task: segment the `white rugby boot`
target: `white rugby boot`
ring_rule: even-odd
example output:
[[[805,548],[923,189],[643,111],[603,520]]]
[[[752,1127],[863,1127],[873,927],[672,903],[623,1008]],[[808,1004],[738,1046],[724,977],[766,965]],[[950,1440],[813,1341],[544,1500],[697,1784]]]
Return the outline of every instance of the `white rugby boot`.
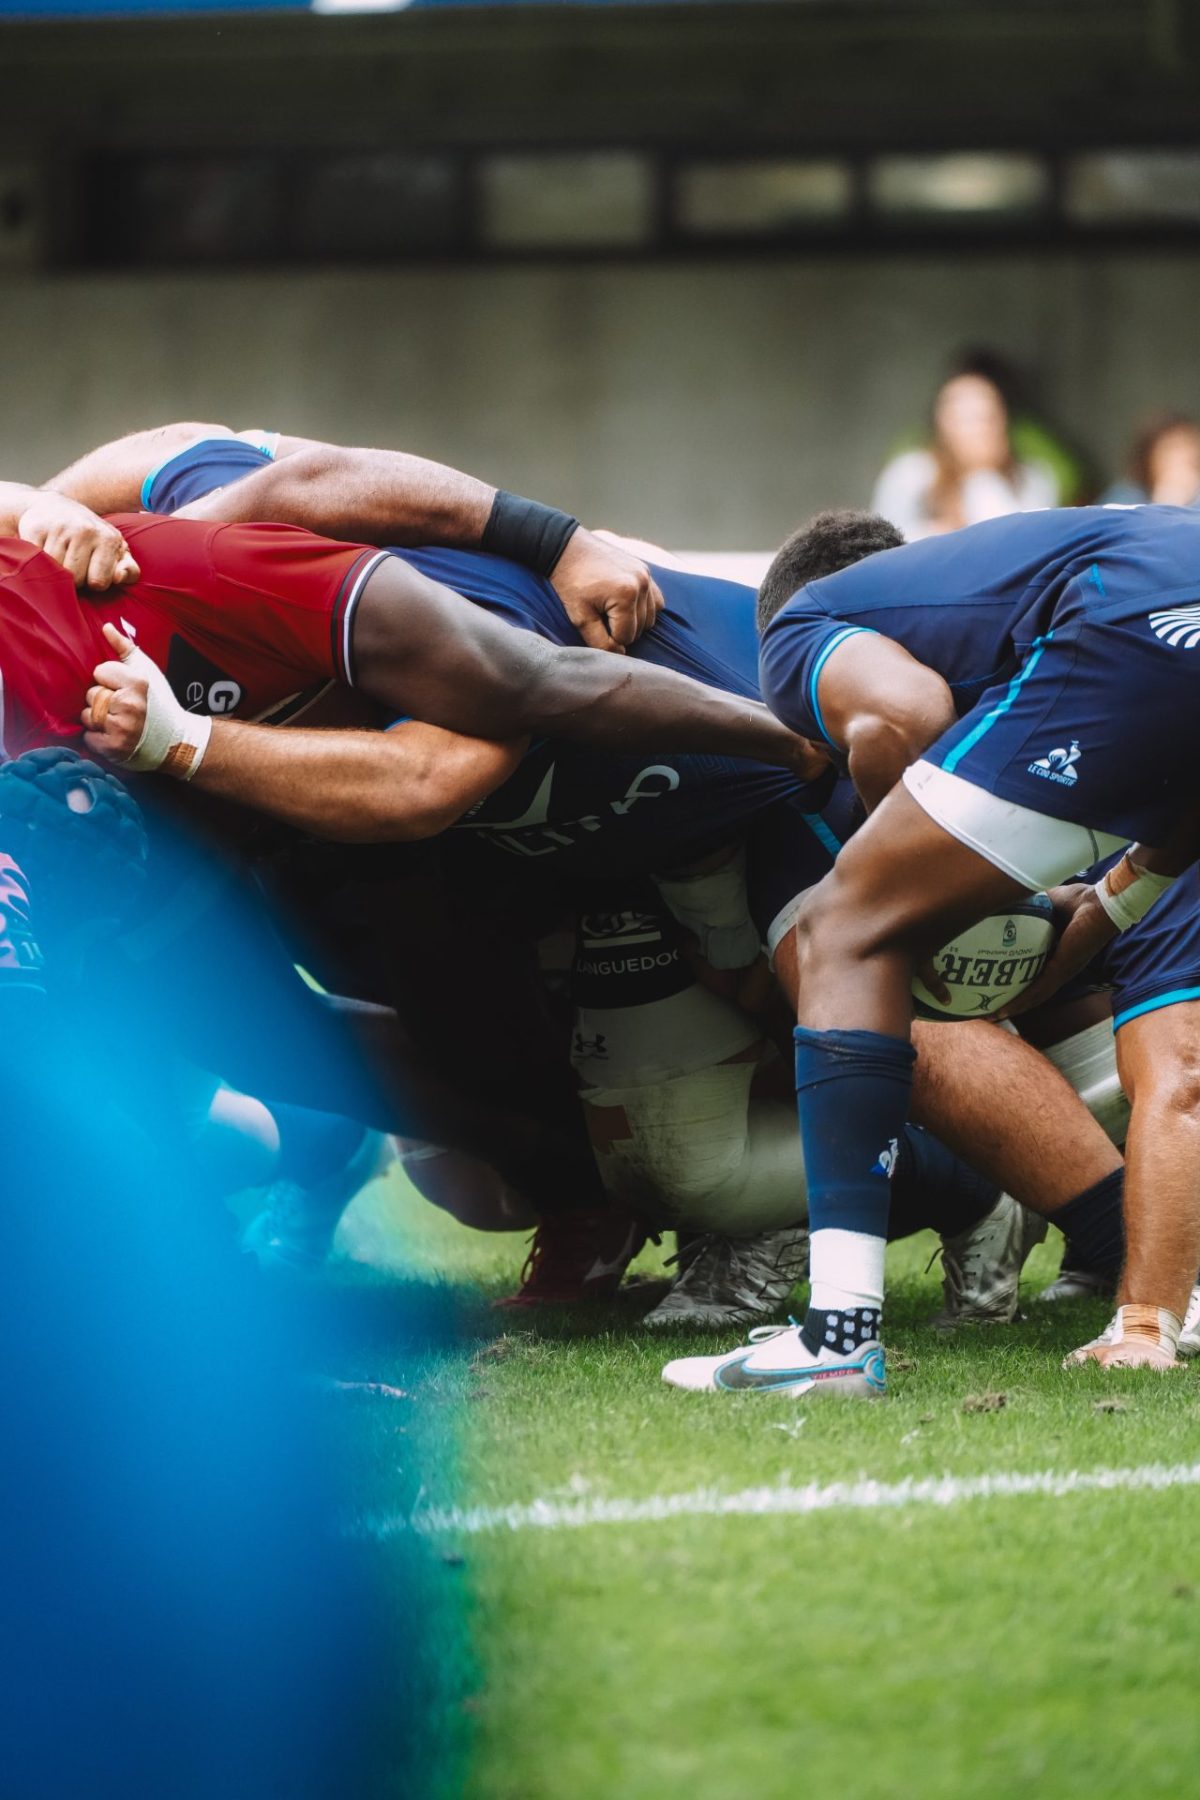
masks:
[[[942,1240],[943,1306],[930,1322],[938,1329],[950,1330],[964,1323],[1009,1324],[1017,1314],[1019,1278],[1030,1252],[1047,1234],[1046,1220],[1022,1206],[1006,1194],[1001,1194],[992,1209],[967,1230]]]
[[[681,1254],[682,1269],[665,1297],[644,1317],[643,1324],[652,1331],[673,1328],[726,1328],[757,1323],[777,1316],[783,1310],[795,1285],[807,1276],[809,1235],[804,1227],[790,1227],[737,1240],[708,1234]]]
[[[844,1355],[825,1350],[815,1355],[803,1344],[799,1327],[793,1319],[787,1326],[763,1327],[750,1331],[748,1343],[722,1356],[680,1358],[666,1364],[661,1377],[669,1385],[691,1391],[742,1391],[777,1394],[796,1399],[814,1393],[850,1398],[875,1398],[886,1392],[884,1353],[880,1342],[871,1341]]]
[[[1177,1354],[1188,1359],[1200,1354],[1200,1284],[1193,1288],[1187,1307],[1177,1346]]]
[[[1077,1270],[1063,1267],[1054,1281],[1036,1295],[1039,1302],[1052,1303],[1082,1299],[1109,1299],[1115,1292],[1115,1279],[1089,1270]]]

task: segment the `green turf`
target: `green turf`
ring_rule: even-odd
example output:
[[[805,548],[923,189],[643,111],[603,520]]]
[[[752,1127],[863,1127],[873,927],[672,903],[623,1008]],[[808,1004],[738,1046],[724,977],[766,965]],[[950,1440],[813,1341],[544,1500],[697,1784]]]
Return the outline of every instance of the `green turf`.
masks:
[[[1094,1796],[1124,1782],[1149,1795],[1190,1792],[1200,1743],[1193,1665],[1200,1640],[1200,1493],[1177,1491],[975,1501],[952,1508],[713,1519],[415,1540],[403,1530],[376,1553],[400,1583],[418,1567],[438,1650],[426,1692],[437,1744],[424,1792],[492,1800],[582,1800],[681,1795],[697,1800],[818,1793],[868,1800]],[[1200,1459],[1200,1381],[1193,1370],[1170,1376],[1058,1371],[1061,1355],[1104,1322],[1102,1305],[1037,1310],[1020,1326],[941,1339],[922,1325],[938,1294],[924,1238],[892,1251],[887,1329],[892,1391],[881,1404],[806,1404],[752,1395],[687,1395],[663,1387],[658,1374],[665,1356],[713,1347],[696,1334],[650,1340],[638,1327],[638,1301],[571,1315],[494,1313],[485,1300],[512,1285],[524,1246],[465,1233],[404,1193],[397,1180],[385,1207],[366,1205],[349,1222],[348,1240],[378,1253],[398,1221],[404,1232],[396,1260],[420,1286],[396,1289],[397,1305],[438,1292],[454,1306],[454,1331],[403,1353],[377,1339],[358,1371],[407,1387],[412,1401],[353,1405],[353,1520],[403,1519],[414,1505],[500,1504],[546,1497],[635,1497],[711,1486],[725,1493],[763,1484],[1182,1462]],[[1029,1266],[1030,1293],[1054,1267],[1048,1247]],[[964,1411],[964,1400],[1003,1394],[1000,1410]]]

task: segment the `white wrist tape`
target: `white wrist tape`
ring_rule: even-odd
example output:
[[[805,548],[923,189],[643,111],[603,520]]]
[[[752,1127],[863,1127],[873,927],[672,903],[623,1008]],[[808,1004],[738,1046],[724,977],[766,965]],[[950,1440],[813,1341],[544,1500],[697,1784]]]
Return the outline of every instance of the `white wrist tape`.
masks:
[[[1136,864],[1127,853],[1093,888],[1101,907],[1120,933],[1138,923],[1176,878],[1153,873]]]
[[[744,852],[739,851],[733,859],[709,873],[679,877],[655,877],[656,885],[675,919],[696,937],[705,960],[715,969],[736,969],[751,966],[762,951],[762,938],[750,915],[746,888]]]
[[[147,654],[137,647],[124,659],[124,666],[129,673],[147,681],[147,711],[145,727],[134,751],[123,766],[138,772],[159,770],[178,779],[190,781],[201,764],[210,740],[212,721],[209,716],[187,712],[178,702],[164,674]]]

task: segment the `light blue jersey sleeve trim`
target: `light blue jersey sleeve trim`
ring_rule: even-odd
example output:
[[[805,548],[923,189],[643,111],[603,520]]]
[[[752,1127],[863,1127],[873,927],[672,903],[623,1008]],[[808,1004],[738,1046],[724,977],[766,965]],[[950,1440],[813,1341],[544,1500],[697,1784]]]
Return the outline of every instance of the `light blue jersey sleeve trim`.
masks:
[[[820,675],[828,658],[838,646],[855,635],[879,635],[871,628],[856,626],[846,626],[835,633],[823,646],[817,657],[809,679],[809,704],[811,712],[825,741],[836,749],[841,749],[830,736],[825,726],[818,698],[818,684]]]
[[[153,511],[153,489],[158,477],[180,458],[195,450],[199,445],[211,442],[240,442],[261,453],[271,461],[275,461],[280,434],[276,432],[267,433],[253,432],[234,434],[227,439],[214,439],[205,434],[196,436],[164,458],[146,475],[141,488],[140,499],[143,510]]]
[[[1114,1016],[1114,1031],[1137,1017],[1178,1004],[1191,1001],[1200,1000],[1200,987],[1191,987],[1172,990],[1135,1005]]]
[[[152,468],[143,481],[140,497],[142,508],[147,511],[153,511],[152,499],[154,485],[160,475],[175,461],[195,448],[197,444],[207,441],[204,437],[198,437],[178,448]]]
[[[945,773],[953,773],[962,759],[991,729],[996,722],[1011,709],[1019,695],[1021,688],[1037,667],[1046,646],[1053,639],[1054,631],[1034,640],[1030,653],[1022,667],[1012,678],[1004,696],[954,748],[941,764]]]

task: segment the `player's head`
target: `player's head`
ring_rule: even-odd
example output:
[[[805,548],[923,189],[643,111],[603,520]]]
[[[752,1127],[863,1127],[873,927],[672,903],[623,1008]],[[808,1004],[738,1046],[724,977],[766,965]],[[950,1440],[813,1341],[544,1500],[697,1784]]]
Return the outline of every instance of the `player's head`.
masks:
[[[761,631],[797,590],[815,580],[828,576],[880,551],[894,548],[904,543],[903,534],[885,518],[863,511],[844,509],[821,512],[785,541],[769,568],[758,592],[758,624]]]

